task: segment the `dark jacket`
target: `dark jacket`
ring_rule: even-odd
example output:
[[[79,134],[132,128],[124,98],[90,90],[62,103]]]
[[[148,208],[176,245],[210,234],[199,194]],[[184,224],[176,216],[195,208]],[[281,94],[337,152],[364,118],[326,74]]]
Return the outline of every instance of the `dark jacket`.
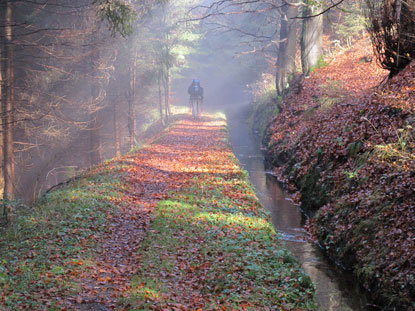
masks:
[[[189,86],[188,90],[188,94],[192,97],[203,97],[203,89],[198,82],[194,82],[194,80],[190,86]]]

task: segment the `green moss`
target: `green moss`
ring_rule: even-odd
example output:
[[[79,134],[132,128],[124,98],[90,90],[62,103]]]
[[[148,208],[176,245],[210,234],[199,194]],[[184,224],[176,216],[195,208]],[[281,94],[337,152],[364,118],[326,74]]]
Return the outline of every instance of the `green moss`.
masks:
[[[302,206],[306,211],[313,212],[317,210],[328,202],[331,189],[332,186],[330,181],[326,181],[323,185],[320,181],[321,173],[323,169],[319,164],[315,164],[308,172],[308,173],[301,178],[298,183],[299,189],[301,193],[302,197]]]
[[[369,233],[373,233],[377,231],[378,230],[379,220],[375,218],[372,218],[368,219],[364,219],[357,224],[353,232],[355,236],[366,235]]]
[[[354,142],[349,144],[348,147],[348,155],[352,157],[356,156],[362,148],[363,145],[361,140],[358,140]]]
[[[315,70],[319,68],[327,67],[329,65],[325,60],[323,56],[319,58],[315,66],[311,66],[310,69],[310,73],[311,73]]]
[[[252,111],[248,119],[248,123],[250,127],[256,133],[260,134],[261,137],[263,137],[268,126],[272,118],[280,112],[281,110],[280,104],[282,100],[282,98],[278,96],[275,91],[271,91],[258,98],[253,102],[251,102],[252,107]]]

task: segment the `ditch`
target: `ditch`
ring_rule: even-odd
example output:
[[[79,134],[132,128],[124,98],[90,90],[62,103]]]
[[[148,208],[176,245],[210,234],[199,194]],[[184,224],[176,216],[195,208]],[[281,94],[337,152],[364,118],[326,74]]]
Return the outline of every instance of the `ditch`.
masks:
[[[304,270],[311,278],[315,286],[317,298],[320,310],[325,311],[369,311],[380,310],[376,306],[370,303],[363,291],[349,273],[332,264],[317,245],[308,240],[304,227],[306,216],[301,209],[290,201],[289,197],[282,189],[276,178],[266,169],[259,139],[252,134],[246,123],[248,108],[243,109],[239,106],[234,109],[230,108],[227,112],[231,143],[235,154],[239,160],[242,167],[249,172],[250,180],[256,189],[257,195],[264,207],[270,210],[273,224],[276,230],[281,232],[287,246],[298,260]]]

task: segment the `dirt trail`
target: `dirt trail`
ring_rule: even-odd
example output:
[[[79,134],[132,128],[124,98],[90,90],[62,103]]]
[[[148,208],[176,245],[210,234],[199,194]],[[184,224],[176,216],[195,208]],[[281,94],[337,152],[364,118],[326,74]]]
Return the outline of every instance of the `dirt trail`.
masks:
[[[127,179],[129,188],[123,190],[126,194],[122,201],[122,206],[117,217],[111,217],[105,239],[99,243],[102,247],[96,260],[94,270],[89,274],[84,275],[78,280],[84,289],[82,295],[73,299],[73,308],[80,310],[109,310],[117,308],[118,297],[128,295],[130,276],[134,275],[140,264],[140,255],[137,251],[145,235],[150,223],[150,217],[159,200],[167,198],[169,193],[181,189],[189,184],[195,176],[205,171],[208,166],[212,167],[211,153],[222,144],[220,140],[223,135],[219,132],[223,127],[224,121],[219,121],[206,117],[196,120],[189,116],[176,123],[171,129],[164,132],[152,142],[149,146],[134,153],[115,160],[116,162],[128,164],[128,175]]]

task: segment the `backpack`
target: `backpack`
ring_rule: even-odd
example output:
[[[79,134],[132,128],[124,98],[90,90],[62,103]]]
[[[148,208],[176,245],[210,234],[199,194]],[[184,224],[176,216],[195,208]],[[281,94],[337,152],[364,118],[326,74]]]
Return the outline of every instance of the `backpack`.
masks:
[[[195,83],[192,87],[192,91],[193,95],[200,95],[200,85],[197,83]]]

